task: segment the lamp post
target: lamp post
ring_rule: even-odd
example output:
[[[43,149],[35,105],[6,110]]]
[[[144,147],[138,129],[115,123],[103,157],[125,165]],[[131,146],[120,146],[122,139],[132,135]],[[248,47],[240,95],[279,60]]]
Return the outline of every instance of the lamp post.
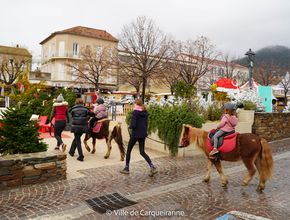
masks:
[[[252,89],[252,83],[253,85],[252,80],[253,71],[254,59],[255,54],[250,48],[249,51],[247,51],[245,55],[249,56],[248,57],[249,65],[249,88]]]

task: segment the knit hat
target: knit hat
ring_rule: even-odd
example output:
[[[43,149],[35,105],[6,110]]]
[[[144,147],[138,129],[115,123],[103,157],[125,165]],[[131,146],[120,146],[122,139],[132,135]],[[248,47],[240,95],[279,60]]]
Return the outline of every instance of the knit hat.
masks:
[[[228,102],[224,104],[224,107],[225,109],[234,110],[236,109],[236,105],[234,103]]]
[[[59,94],[56,100],[58,102],[63,102],[64,100],[63,96],[62,95],[61,93],[60,96]]]
[[[96,102],[98,104],[104,104],[104,100],[102,98],[98,98]]]

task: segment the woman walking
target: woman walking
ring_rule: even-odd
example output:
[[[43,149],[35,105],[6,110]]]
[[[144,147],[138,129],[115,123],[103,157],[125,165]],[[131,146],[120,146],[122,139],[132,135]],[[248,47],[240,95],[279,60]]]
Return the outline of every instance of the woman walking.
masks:
[[[55,150],[59,150],[61,146],[63,153],[66,149],[66,144],[64,144],[61,137],[62,133],[66,126],[69,121],[68,110],[68,104],[64,99],[61,93],[57,98],[55,104],[54,102],[53,107],[50,118],[50,120],[51,122],[54,117],[55,120],[54,135],[57,141],[57,145],[55,148]]]
[[[138,141],[139,145],[139,149],[141,156],[145,159],[148,164],[150,168],[150,172],[149,176],[153,176],[157,171],[150,158],[145,152],[145,138],[147,137],[148,117],[148,113],[141,99],[136,99],[135,102],[135,106],[132,114],[131,123],[129,128],[132,129],[132,133],[128,144],[128,147],[126,155],[126,164],[124,169],[120,171],[121,173],[125,174],[129,174],[129,166],[131,154],[131,152],[136,142]]]
[[[83,99],[79,98],[75,100],[75,105],[71,108],[69,112],[71,113],[72,119],[72,127],[71,132],[75,133],[74,134],[74,139],[70,148],[69,153],[73,157],[76,149],[77,148],[79,156],[76,160],[83,161],[84,157],[82,150],[81,141],[81,137],[83,133],[87,133],[89,129],[88,128],[88,122],[90,111],[85,107],[84,106]]]

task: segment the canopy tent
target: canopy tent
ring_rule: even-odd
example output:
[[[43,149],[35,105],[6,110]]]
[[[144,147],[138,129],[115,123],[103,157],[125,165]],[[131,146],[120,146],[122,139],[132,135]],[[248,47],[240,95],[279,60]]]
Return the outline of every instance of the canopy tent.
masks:
[[[215,83],[217,86],[216,90],[222,92],[237,92],[239,91],[239,87],[237,86],[235,81],[231,79],[227,78],[220,78],[220,79],[215,82]]]
[[[254,89],[258,89],[258,86],[260,86],[259,82],[258,84],[253,78],[252,81],[252,88]],[[248,90],[249,88],[249,82],[247,81],[244,85],[240,86],[240,89],[243,90]]]

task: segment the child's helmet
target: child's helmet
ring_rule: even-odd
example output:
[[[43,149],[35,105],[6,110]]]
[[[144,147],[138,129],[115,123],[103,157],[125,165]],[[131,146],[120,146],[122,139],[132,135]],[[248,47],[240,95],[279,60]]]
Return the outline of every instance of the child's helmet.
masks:
[[[234,103],[228,102],[224,104],[224,109],[235,110],[236,109],[236,105]]]

